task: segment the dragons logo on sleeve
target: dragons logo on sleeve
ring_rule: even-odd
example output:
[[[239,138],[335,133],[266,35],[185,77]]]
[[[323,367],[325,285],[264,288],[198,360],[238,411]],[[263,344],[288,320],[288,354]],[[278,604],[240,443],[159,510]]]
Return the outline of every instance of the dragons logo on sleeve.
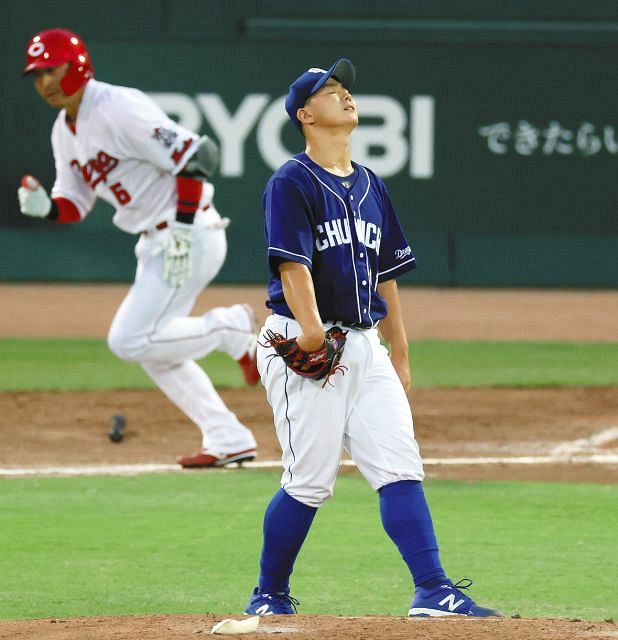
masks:
[[[410,246],[408,246],[403,249],[396,249],[395,252],[395,259],[400,260],[408,256],[412,255],[412,251]]]

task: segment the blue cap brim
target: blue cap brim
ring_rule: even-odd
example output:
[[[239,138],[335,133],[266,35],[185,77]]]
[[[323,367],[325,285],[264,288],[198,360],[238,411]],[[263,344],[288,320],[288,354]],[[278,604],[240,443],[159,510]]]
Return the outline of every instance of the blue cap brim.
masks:
[[[302,108],[310,96],[316,93],[332,77],[339,81],[346,89],[351,90],[356,80],[356,71],[352,62],[346,58],[341,58],[334,63],[326,72],[321,72],[318,80],[312,84],[311,72],[322,71],[317,69],[312,69],[304,73],[290,85],[290,91],[285,102],[285,107],[289,117],[297,128],[302,131],[301,125],[296,115],[298,109]],[[309,76],[308,81],[304,76]]]
[[[350,60],[346,58],[342,58],[334,63],[322,77],[316,83],[307,97],[309,97],[319,90],[332,76],[339,81],[345,88],[349,90],[353,87],[356,77],[356,71],[354,66]]]

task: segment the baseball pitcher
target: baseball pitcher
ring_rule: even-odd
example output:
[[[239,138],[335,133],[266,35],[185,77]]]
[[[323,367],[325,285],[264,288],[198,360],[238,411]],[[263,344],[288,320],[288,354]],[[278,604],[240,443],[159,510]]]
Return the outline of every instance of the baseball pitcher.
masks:
[[[403,323],[396,278],[415,267],[415,259],[383,181],[369,169],[350,160],[349,138],[358,121],[357,107],[350,93],[356,74],[353,64],[343,57],[327,70],[311,67],[291,84],[285,105],[289,117],[305,138],[306,151],[293,157],[270,178],[263,196],[267,250],[271,273],[268,303],[273,312],[262,329],[258,349],[258,367],[273,411],[275,427],[284,457],[281,487],[266,509],[259,580],[245,612],[252,614],[293,614],[298,602],[290,596],[289,579],[298,554],[319,507],[331,497],[343,451],[347,451],[378,495],[383,526],[398,548],[411,573],[416,589],[409,611],[409,616],[441,616],[458,615],[480,617],[500,615],[496,610],[477,605],[464,591],[472,582],[466,579],[455,584],[447,578],[441,563],[431,516],[422,487],[424,474],[407,394],[410,384],[408,344]],[[381,344],[378,331],[389,347],[390,352]]]
[[[173,122],[151,99],[139,90],[95,81],[92,61],[81,38],[67,29],[49,29],[36,34],[27,45],[27,60],[24,73],[33,77],[35,89],[46,103],[60,110],[52,129],[51,141],[57,174],[50,195],[35,177],[25,176],[18,191],[21,213],[61,224],[79,222],[89,213],[98,197],[115,207],[113,222],[119,229],[138,237],[135,249],[137,266],[134,284],[115,315],[107,338],[111,351],[123,360],[139,363],[167,397],[195,423],[202,431],[202,448],[198,453],[178,458],[183,467],[209,467],[254,458],[257,444],[252,434],[224,404],[205,372],[195,361],[218,348],[240,362],[247,384],[255,385],[259,380],[255,356],[257,326],[252,308],[244,304],[216,308],[199,317],[188,317],[199,293],[215,278],[224,261],[227,248],[225,230],[229,220],[220,216],[213,203],[214,188],[209,181],[218,163],[218,146],[206,136],[200,137]]]

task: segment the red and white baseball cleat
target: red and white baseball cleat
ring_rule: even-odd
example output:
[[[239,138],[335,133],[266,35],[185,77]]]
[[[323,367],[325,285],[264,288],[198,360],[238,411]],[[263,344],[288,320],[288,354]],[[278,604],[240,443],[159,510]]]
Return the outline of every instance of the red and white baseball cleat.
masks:
[[[237,361],[241,368],[245,382],[250,386],[256,386],[260,380],[260,375],[257,366],[257,359],[256,355],[257,349],[257,335],[259,328],[255,314],[251,306],[247,304],[242,304],[248,314],[251,326],[252,336],[251,342],[246,353]]]
[[[216,454],[204,449],[197,453],[190,455],[178,457],[177,462],[184,468],[199,468],[220,467],[234,462],[239,463],[252,460],[256,457],[256,449],[254,448],[238,452],[225,454]]]

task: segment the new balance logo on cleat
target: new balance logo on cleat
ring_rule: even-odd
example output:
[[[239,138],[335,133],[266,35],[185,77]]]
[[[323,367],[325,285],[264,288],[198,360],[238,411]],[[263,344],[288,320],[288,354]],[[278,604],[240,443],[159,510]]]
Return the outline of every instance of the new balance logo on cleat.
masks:
[[[288,592],[279,592],[271,593],[263,592],[257,587],[256,587],[248,605],[245,610],[245,614],[264,616],[267,615],[284,615],[295,614],[298,601],[294,598],[290,596]]]
[[[269,610],[269,606],[265,604],[255,609],[255,614],[258,615],[273,615],[274,613],[275,612]]]
[[[464,603],[464,599],[463,598],[455,602],[455,598],[456,598],[455,594],[450,594],[438,603],[440,607],[441,606],[447,605],[450,612],[455,611],[458,607]]]
[[[464,579],[455,584],[449,581],[434,588],[426,589],[421,587],[417,588],[408,613],[408,617],[434,617],[457,616],[486,617],[503,617],[501,613],[494,609],[478,605],[467,595],[461,591],[469,588],[473,584],[469,579]],[[445,589],[449,591],[448,595],[444,594]]]

